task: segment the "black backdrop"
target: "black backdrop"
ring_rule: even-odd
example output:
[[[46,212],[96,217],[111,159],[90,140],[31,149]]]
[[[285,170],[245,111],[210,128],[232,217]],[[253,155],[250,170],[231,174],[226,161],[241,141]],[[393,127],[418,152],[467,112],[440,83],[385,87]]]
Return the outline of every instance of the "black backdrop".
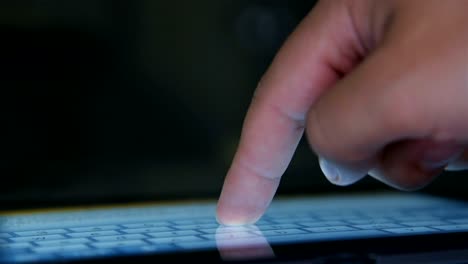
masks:
[[[128,201],[150,199],[217,197],[237,144],[242,121],[255,85],[285,38],[314,5],[314,1],[237,1],[233,0],[175,1],[121,1],[88,0],[84,1],[12,1],[0,3],[0,30],[2,38],[0,53],[1,71],[0,75],[2,135],[0,139],[1,169],[0,200],[3,208],[30,207],[40,205],[50,206],[79,203]],[[308,193],[390,189],[371,179],[367,179],[351,187],[343,188],[330,185],[320,172],[316,158],[303,141],[281,183],[280,193]],[[463,174],[451,174],[441,178],[424,190],[449,194],[463,194]]]

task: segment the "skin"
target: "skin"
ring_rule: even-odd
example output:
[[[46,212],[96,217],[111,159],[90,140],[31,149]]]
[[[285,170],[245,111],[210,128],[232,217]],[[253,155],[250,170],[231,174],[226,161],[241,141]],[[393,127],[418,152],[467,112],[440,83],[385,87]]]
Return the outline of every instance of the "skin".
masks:
[[[363,0],[329,0],[319,2],[288,38],[259,83],[244,121],[240,142],[230,169],[227,174],[218,204],[217,216],[220,223],[229,225],[252,223],[258,220],[270,204],[285,171],[304,132],[313,151],[320,157],[349,171],[364,171],[380,181],[402,190],[418,189],[428,184],[446,168],[465,169],[468,161],[468,0],[389,0],[385,1]],[[352,184],[356,179],[343,179],[340,185]]]

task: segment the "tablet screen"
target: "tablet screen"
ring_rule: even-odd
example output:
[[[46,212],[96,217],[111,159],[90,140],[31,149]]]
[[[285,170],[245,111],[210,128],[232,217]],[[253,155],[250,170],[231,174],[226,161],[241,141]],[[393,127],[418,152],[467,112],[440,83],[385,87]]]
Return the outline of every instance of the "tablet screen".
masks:
[[[416,195],[386,194],[373,195],[347,195],[343,196],[278,198],[274,200],[267,212],[255,225],[239,226],[223,226],[218,224],[215,218],[215,201],[173,203],[118,206],[114,207],[72,208],[59,211],[6,213],[0,217],[0,263],[15,262],[27,262],[102,258],[124,256],[176,254],[201,251],[215,252],[221,260],[233,260],[249,258],[275,258],[275,245],[328,241],[340,241],[382,237],[408,236],[468,231],[468,212],[466,204],[432,197]]]

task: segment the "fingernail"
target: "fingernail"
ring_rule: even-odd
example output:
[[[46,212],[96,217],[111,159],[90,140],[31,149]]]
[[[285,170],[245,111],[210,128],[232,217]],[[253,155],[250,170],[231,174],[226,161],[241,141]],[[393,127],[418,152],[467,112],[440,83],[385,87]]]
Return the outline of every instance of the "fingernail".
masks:
[[[352,184],[358,181],[367,175],[368,169],[351,168],[341,165],[337,164],[326,159],[322,157],[319,157],[319,163],[323,173],[330,182],[337,185],[344,186]]]

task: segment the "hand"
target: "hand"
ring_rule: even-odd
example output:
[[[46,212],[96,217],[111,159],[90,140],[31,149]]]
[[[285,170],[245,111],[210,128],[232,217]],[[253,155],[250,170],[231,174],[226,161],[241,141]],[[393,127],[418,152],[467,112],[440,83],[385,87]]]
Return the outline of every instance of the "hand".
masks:
[[[338,1],[320,1],[288,39],[259,83],[246,117],[239,146],[225,181],[218,205],[217,218],[223,224],[242,224],[255,222],[268,207],[305,129],[310,146],[320,158],[320,165],[330,180],[338,185],[349,185],[368,174],[383,182],[400,189],[411,190],[425,186],[449,165],[462,170],[468,163],[468,42],[468,0],[438,0],[416,1],[402,0],[384,1],[362,0]]]

